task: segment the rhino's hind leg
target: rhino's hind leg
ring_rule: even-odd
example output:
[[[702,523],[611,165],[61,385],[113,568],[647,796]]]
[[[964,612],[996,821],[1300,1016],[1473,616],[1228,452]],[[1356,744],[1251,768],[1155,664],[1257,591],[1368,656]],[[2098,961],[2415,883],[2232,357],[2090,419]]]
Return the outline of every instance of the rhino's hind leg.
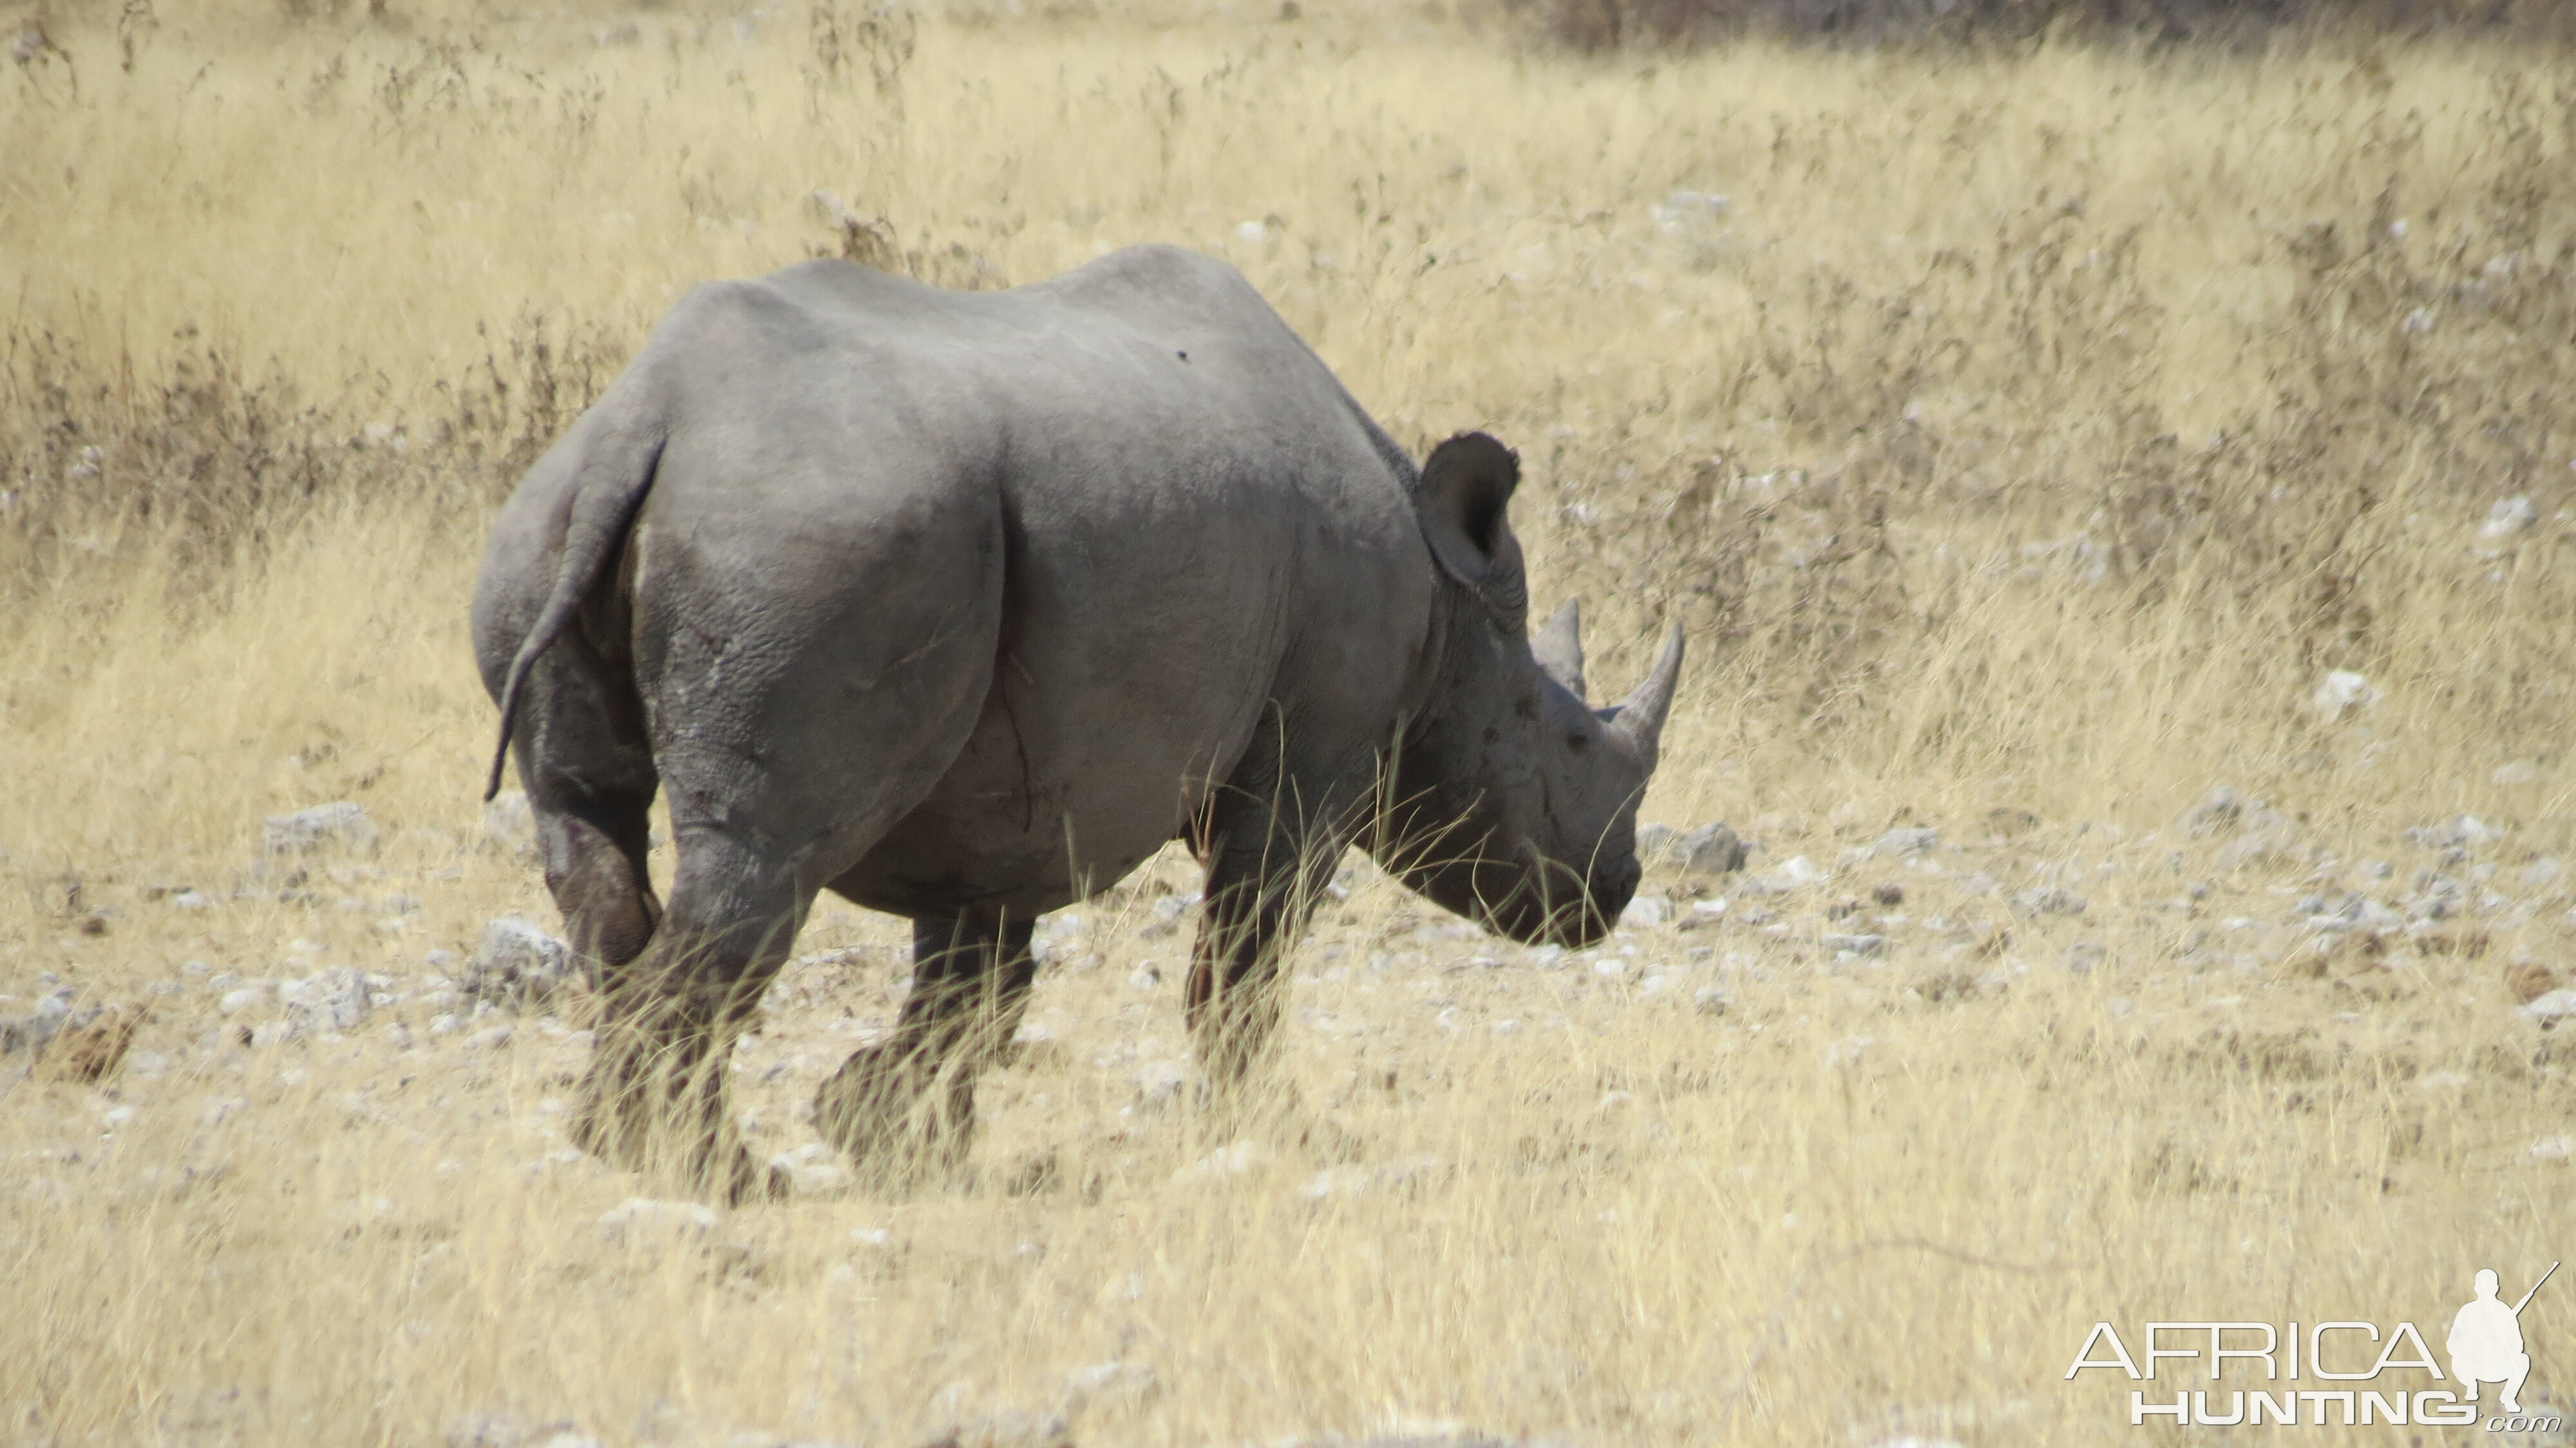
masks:
[[[1033,921],[980,919],[971,917],[919,919],[914,924],[914,976],[891,1038],[857,1052],[819,1089],[815,1105],[817,1129],[862,1168],[893,1182],[952,1170],[961,1165],[973,1138],[975,1078],[999,1059],[1023,1016],[1034,980]]]
[[[773,1191],[742,1145],[728,1108],[725,1071],[731,1048],[791,944],[806,901],[789,867],[712,830],[699,830],[681,840],[679,870],[669,906],[649,946],[633,961],[608,971],[576,1142],[615,1165],[735,1203]]]
[[[573,949],[587,971],[612,970],[636,959],[648,945],[661,916],[647,870],[649,810],[660,780],[642,725],[641,707],[623,660],[604,657],[585,633],[570,631],[533,669],[513,731],[512,745],[533,814],[545,881],[563,916]]]

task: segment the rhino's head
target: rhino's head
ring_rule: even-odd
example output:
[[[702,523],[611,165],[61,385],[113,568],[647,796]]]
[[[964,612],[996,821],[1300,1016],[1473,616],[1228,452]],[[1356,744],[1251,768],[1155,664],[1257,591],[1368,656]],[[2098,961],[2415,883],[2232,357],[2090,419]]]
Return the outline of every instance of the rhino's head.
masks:
[[[1437,669],[1422,715],[1407,730],[1389,779],[1380,862],[1432,901],[1521,941],[1583,946],[1605,934],[1633,894],[1642,872],[1635,852],[1634,815],[1651,773],[1682,656],[1682,635],[1676,626],[1648,678],[1622,702],[1596,710],[1585,701],[1577,606],[1568,601],[1532,639],[1523,558],[1505,511],[1518,478],[1517,457],[1493,438],[1477,432],[1452,438],[1432,451],[1414,493],[1417,518],[1445,585],[1433,646]]]

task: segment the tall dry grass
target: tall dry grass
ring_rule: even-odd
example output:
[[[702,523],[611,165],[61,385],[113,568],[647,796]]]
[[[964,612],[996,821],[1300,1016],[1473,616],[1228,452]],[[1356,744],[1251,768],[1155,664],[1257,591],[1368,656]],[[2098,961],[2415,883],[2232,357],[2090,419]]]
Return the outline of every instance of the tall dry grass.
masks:
[[[1686,56],[1569,59],[1371,13],[895,18],[830,3],[750,12],[505,16],[473,6],[58,9],[0,85],[0,272],[11,310],[0,376],[0,759],[0,990],[157,999],[140,1046],[163,1064],[92,1087],[12,1074],[0,1123],[0,1403],[25,1441],[433,1441],[489,1413],[635,1442],[920,1438],[1000,1408],[1049,1408],[1072,1367],[1143,1363],[1160,1387],[1080,1417],[1082,1439],[1233,1442],[1423,1416],[1598,1442],[2077,1441],[2126,1432],[2123,1394],[2057,1379],[2096,1317],[2438,1318],[2474,1266],[2544,1262],[2568,1238],[2563,1176],[2525,1152],[2565,1126],[2565,1070],[2502,982],[2564,963],[2566,899],[2534,863],[2574,847],[2562,722],[2569,673],[2571,66],[2562,57],[2439,40],[2221,55],[2070,47],[1838,54],[1759,44]],[[1172,1180],[1219,1143],[1131,1098],[1130,1071],[1179,1051],[1175,1001],[1123,981],[1174,947],[1132,889],[1040,988],[1056,1043],[989,1081],[977,1186],[909,1201],[815,1200],[645,1249],[602,1243],[593,1220],[634,1188],[554,1150],[579,1014],[482,1053],[418,1032],[241,1051],[204,981],[357,963],[415,996],[492,913],[546,910],[527,863],[476,842],[473,792],[490,727],[461,626],[481,521],[689,284],[854,251],[960,286],[1034,279],[1144,239],[1232,258],[1401,438],[1485,425],[1520,447],[1537,593],[1588,598],[1598,678],[1622,684],[1666,618],[1696,647],[1649,818],[1729,818],[1844,880],[1690,935],[1648,930],[1569,972],[1491,954],[1365,878],[1302,959],[1286,1082],[1329,1129],[1260,1146],[1237,1175]],[[743,1064],[755,1140],[797,1146],[796,1105],[900,990],[887,923],[826,915],[804,947],[855,952],[792,972]],[[2417,865],[2471,876],[2471,925],[2392,936],[2387,957],[2320,956],[2282,923],[2294,895],[2346,886],[2396,897]],[[343,796],[365,802],[389,843],[285,895],[249,869],[259,816]],[[2281,844],[2228,853],[2175,820],[2218,782],[2273,802]],[[1913,892],[1882,959],[1837,959],[1840,891],[1885,876]],[[1894,822],[1939,825],[1944,873],[1848,856]],[[2443,863],[2397,833],[2466,810],[2508,833]],[[1312,1173],[1421,1159],[1405,1182],[1310,1203]],[[2016,919],[2002,896],[2033,882],[2083,887],[2089,915]],[[2573,1320],[2545,1293],[2526,1320],[2547,1378]],[[2365,675],[2372,701],[2331,717],[2313,699],[2329,670]],[[1014,1196],[1002,1183],[1052,1151],[1055,1189]],[[2491,506],[2520,496],[2533,523],[2481,537]]]

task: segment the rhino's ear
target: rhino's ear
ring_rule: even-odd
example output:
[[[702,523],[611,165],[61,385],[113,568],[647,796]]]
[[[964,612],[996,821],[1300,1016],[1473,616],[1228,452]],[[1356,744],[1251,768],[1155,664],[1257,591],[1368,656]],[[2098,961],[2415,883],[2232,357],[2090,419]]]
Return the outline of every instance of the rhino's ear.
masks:
[[[1484,432],[1459,434],[1436,446],[1425,463],[1414,499],[1419,525],[1441,570],[1469,588],[1481,587],[1508,554],[1516,554],[1505,511],[1518,480],[1517,455]]]

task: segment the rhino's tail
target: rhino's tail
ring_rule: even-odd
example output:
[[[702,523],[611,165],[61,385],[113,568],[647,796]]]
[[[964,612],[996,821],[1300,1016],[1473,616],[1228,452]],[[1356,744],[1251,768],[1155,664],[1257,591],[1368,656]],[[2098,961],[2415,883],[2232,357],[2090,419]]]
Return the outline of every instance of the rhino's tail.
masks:
[[[500,699],[499,737],[484,796],[487,802],[498,793],[506,766],[515,717],[529,672],[577,614],[586,595],[614,559],[655,478],[666,437],[657,423],[649,428],[614,428],[580,463],[558,571],[550,596],[512,661]]]

